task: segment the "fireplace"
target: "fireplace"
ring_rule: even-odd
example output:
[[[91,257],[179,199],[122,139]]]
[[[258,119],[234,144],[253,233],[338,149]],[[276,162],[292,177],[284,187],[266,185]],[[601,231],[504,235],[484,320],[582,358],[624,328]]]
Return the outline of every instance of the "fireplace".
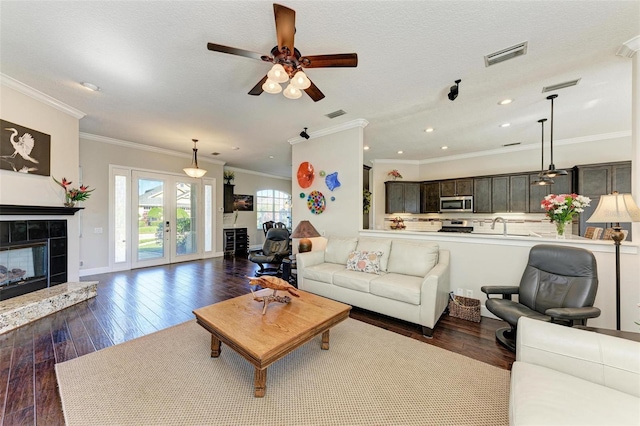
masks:
[[[0,301],[66,282],[67,278],[67,220],[24,220],[22,221],[0,221]]]

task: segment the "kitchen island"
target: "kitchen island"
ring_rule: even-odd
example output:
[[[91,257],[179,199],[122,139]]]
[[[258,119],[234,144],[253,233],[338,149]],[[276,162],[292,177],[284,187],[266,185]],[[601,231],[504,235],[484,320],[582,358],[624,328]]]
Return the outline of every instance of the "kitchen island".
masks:
[[[482,304],[482,315],[496,318],[484,308],[485,295],[479,290],[482,285],[518,285],[527,261],[530,248],[538,244],[556,244],[583,248],[594,252],[598,266],[599,285],[595,306],[603,310],[600,317],[589,321],[588,325],[596,327],[615,329],[615,250],[613,241],[593,240],[572,235],[565,239],[557,239],[551,234],[537,234],[542,236],[463,233],[429,232],[398,230],[361,230],[359,236],[379,238],[397,238],[432,241],[451,251],[451,291],[462,291],[462,295],[467,296],[471,292],[471,297],[480,299]],[[637,330],[637,325],[633,322],[640,317],[640,311],[637,305],[640,300],[640,263],[638,243],[623,241],[621,248],[621,314],[623,330]]]

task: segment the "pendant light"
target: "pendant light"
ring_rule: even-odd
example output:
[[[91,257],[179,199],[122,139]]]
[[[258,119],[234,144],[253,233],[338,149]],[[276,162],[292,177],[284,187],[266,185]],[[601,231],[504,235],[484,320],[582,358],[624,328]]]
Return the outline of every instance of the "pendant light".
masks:
[[[544,171],[544,124],[547,120],[546,118],[538,120],[539,123],[541,123],[542,132],[541,137],[541,170],[538,175],[538,179],[531,182],[531,185],[542,186],[551,185],[555,182],[549,177],[543,175]]]
[[[554,107],[554,99],[558,97],[557,93],[547,97],[548,100],[551,100],[551,120],[550,143],[550,162],[549,169],[540,174],[541,176],[545,176],[549,178],[566,175],[568,174],[566,170],[556,170],[553,160],[553,127],[554,117],[553,113]]]
[[[198,167],[197,156],[197,152],[196,143],[199,141],[196,139],[191,139],[194,143],[193,152],[192,162],[190,167],[182,169],[189,176],[195,178],[199,178],[205,175],[207,171]]]

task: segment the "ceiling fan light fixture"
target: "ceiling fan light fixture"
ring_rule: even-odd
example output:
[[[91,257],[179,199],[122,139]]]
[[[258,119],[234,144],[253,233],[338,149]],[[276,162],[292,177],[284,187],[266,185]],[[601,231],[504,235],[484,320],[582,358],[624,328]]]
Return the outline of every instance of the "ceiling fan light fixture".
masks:
[[[268,78],[269,79],[277,83],[281,83],[288,82],[289,78],[287,73],[283,66],[279,64],[275,64],[267,74]]]
[[[298,89],[303,90],[309,88],[311,84],[310,80],[308,78],[304,72],[300,70],[295,74],[291,80],[291,85]]]
[[[194,143],[193,154],[191,166],[183,169],[184,172],[189,176],[195,178],[199,178],[203,176],[207,173],[207,170],[202,169],[198,167],[197,158],[197,152],[196,143],[199,141],[196,139],[191,139]]]
[[[269,78],[267,78],[267,79],[263,85],[262,84],[262,89],[266,92],[270,94],[277,94],[281,92],[282,88],[280,84],[274,81]]]
[[[542,186],[553,185],[554,181],[549,177],[544,175],[545,171],[544,170],[544,123],[548,120],[545,118],[537,121],[541,124],[541,170],[539,174],[537,179],[531,182],[530,185],[535,186]]]
[[[558,94],[548,95],[547,99],[551,101],[551,118],[550,141],[550,164],[548,170],[541,172],[540,176],[544,176],[550,178],[558,176],[564,176],[569,173],[565,170],[556,170],[553,159],[553,138],[554,130],[553,132],[554,114],[554,99],[558,97]]]
[[[289,99],[297,99],[301,97],[302,96],[302,92],[291,84],[289,84],[285,90],[283,92],[284,96],[288,98]]]

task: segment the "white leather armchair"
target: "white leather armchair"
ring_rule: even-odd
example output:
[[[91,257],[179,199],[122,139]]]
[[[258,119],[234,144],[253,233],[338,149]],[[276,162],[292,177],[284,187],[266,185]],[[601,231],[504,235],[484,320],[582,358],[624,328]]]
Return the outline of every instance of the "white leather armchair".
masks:
[[[633,341],[522,317],[518,323],[516,361],[512,366],[510,398],[510,425],[640,425],[640,342]]]

